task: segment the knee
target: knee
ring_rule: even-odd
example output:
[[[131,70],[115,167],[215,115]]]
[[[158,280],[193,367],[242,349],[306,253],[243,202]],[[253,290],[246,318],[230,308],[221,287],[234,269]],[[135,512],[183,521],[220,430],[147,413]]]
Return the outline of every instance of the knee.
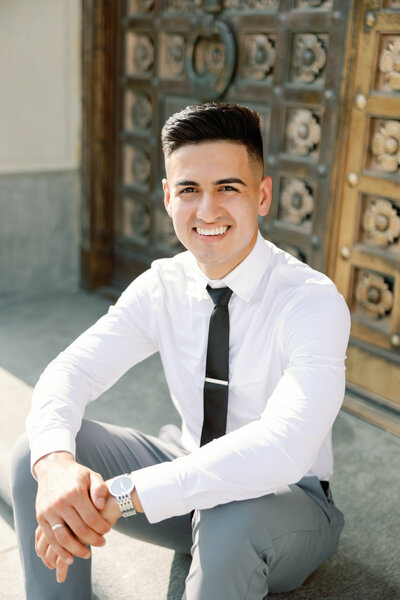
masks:
[[[30,486],[36,488],[36,482],[31,473],[30,454],[30,450],[28,440],[26,434],[23,434],[16,442],[13,448],[11,458],[11,469],[10,473],[11,483],[11,491],[14,499],[22,494],[25,495]]]
[[[196,516],[194,535],[200,547],[213,549],[212,554],[215,556],[219,555],[219,562],[221,555],[230,563],[236,559],[242,560],[244,554],[258,554],[263,550],[272,546],[272,541],[268,533],[262,525],[262,517],[260,513],[257,500],[235,502],[218,506],[212,509],[200,511]]]

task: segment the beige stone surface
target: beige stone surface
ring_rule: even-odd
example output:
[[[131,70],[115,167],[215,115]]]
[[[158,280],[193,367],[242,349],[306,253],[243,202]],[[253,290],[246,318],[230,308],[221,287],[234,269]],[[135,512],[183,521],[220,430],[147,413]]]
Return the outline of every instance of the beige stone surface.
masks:
[[[22,577],[20,567],[16,540],[14,531],[10,525],[4,520],[0,518],[0,600],[23,600],[24,596]]]
[[[6,409],[6,418],[0,419],[0,435],[1,441],[0,464],[0,471],[3,475],[0,479],[0,496],[10,503],[9,478],[9,468],[12,448],[15,442],[24,431],[25,427],[25,419],[28,413],[30,406],[32,392],[32,388],[23,381],[6,370],[0,367],[0,386],[1,394],[5,401],[4,406]]]
[[[79,159],[81,110],[80,105],[80,54],[81,10],[79,0],[0,0],[0,56],[4,58],[0,62],[1,99],[0,122],[0,173],[69,169],[78,167]]]

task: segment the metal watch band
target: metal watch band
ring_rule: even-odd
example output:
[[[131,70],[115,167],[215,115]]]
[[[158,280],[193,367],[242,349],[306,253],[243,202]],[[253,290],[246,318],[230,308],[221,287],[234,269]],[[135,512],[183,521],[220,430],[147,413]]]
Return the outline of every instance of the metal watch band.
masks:
[[[127,517],[136,515],[137,513],[133,505],[131,497],[126,495],[127,496],[118,496],[117,501],[123,517]]]

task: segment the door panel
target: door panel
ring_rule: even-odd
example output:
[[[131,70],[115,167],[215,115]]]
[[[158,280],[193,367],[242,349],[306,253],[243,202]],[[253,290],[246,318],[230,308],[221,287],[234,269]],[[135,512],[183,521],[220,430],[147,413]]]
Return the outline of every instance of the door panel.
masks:
[[[335,281],[348,302],[352,317],[351,342],[348,353],[348,369],[347,374],[349,394],[347,404],[349,408],[392,431],[400,432],[400,242],[400,2],[380,2],[371,0],[363,3],[359,13],[356,55],[353,71],[354,80],[347,154],[343,175],[343,187],[338,248],[335,275]]]
[[[169,115],[191,103],[218,99],[246,104],[261,114],[266,171],[273,178],[274,202],[270,215],[260,221],[260,228],[267,237],[318,269],[324,269],[328,222],[340,103],[342,69],[350,2],[343,0],[167,0],[127,0],[120,21],[120,55],[118,96],[121,100],[117,152],[117,176],[115,209],[113,285],[123,287],[156,257],[171,255],[182,249],[175,237],[171,223],[163,207],[160,181],[164,174],[159,138],[161,126]]]
[[[351,307],[352,327],[347,369],[348,389],[347,408],[392,432],[400,433],[399,407],[400,334],[400,0],[200,0],[129,0],[113,3],[104,0],[84,0],[84,36],[83,202],[82,282],[89,289],[108,286],[121,290],[155,258],[170,255],[182,250],[163,207],[160,181],[164,174],[159,137],[162,124],[169,115],[188,104],[214,99],[244,103],[261,114],[266,170],[273,180],[273,205],[268,217],[259,221],[264,236],[331,276]]]

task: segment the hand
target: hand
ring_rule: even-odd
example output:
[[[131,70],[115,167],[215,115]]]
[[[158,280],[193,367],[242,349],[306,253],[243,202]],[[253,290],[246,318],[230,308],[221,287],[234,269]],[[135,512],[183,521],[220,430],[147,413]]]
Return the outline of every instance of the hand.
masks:
[[[50,544],[40,525],[38,525],[35,534],[35,551],[38,556],[49,569],[56,569],[56,574],[57,582],[60,583],[64,582],[67,576],[69,566],[73,562],[64,562],[60,556],[53,548]],[[120,510],[115,498],[109,494],[105,502],[105,506],[101,513],[104,519],[106,519],[110,525],[112,527],[121,515]]]
[[[65,581],[68,572],[69,564],[63,561],[60,557],[50,545],[39,524],[36,530],[35,535],[35,549],[36,553],[42,560],[45,565],[50,569],[56,568],[56,574],[57,582],[61,583]]]
[[[37,519],[41,529],[56,555],[66,564],[72,564],[74,555],[83,558],[90,558],[90,551],[86,545],[102,546],[105,542],[103,535],[110,530],[110,523],[101,516],[100,512],[105,506],[106,499],[109,494],[107,486],[101,476],[90,469],[77,463],[71,454],[67,452],[55,452],[44,457],[35,464],[35,470],[38,480],[38,491],[36,501],[36,507]],[[64,526],[53,531],[52,526],[59,523]]]

